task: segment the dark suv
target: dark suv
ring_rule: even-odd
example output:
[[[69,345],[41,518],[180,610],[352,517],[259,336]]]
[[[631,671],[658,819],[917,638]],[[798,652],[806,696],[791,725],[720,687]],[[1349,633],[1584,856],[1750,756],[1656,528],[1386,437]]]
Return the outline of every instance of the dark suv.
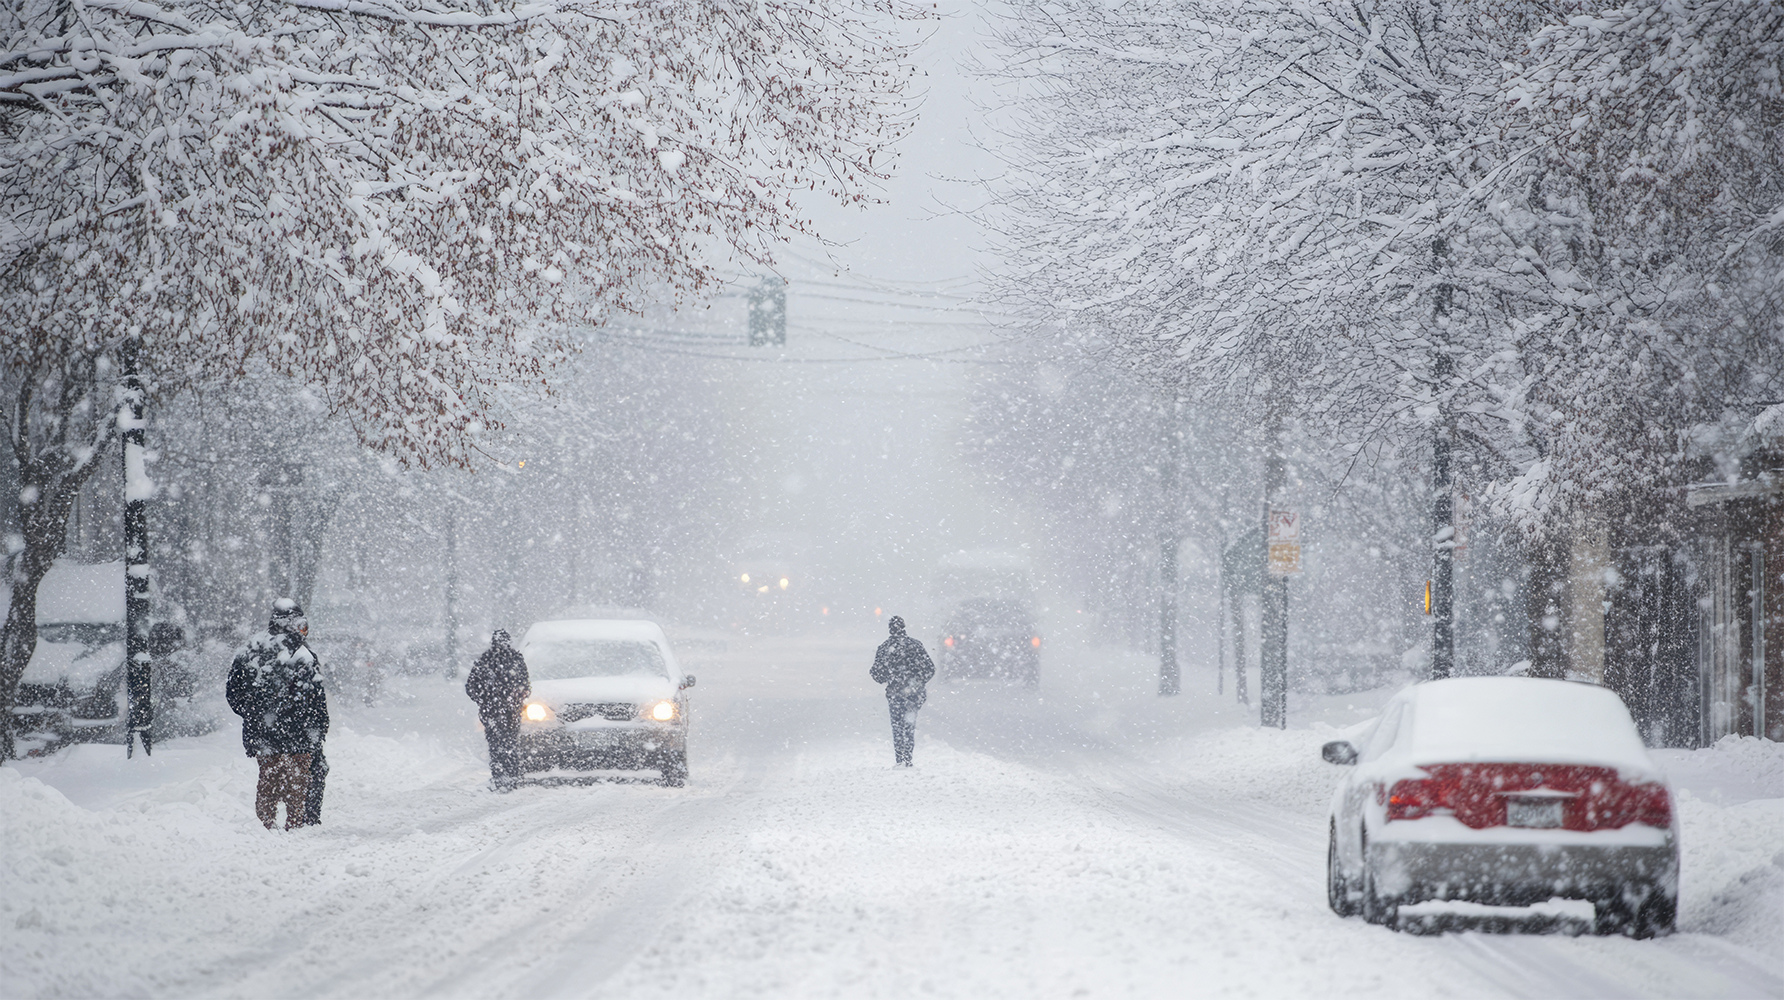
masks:
[[[979,598],[961,602],[947,620],[938,649],[938,673],[945,679],[977,677],[1019,679],[1028,687],[1038,687],[1040,640],[1032,614],[1024,603],[1005,599]]]

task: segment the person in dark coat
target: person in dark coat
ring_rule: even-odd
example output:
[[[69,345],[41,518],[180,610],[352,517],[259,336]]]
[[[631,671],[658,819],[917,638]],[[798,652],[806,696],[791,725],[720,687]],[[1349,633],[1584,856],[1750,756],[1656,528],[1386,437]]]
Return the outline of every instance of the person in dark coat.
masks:
[[[878,647],[870,675],[875,682],[884,685],[892,724],[896,762],[898,766],[911,767],[914,747],[915,714],[926,702],[926,685],[935,673],[934,665],[922,642],[905,635],[905,623],[901,617],[895,616],[888,622],[890,637]]]
[[[465,688],[467,694],[477,705],[488,744],[493,789],[505,792],[515,788],[521,774],[518,743],[521,710],[531,691],[528,669],[522,654],[512,646],[510,634],[499,628],[492,633],[490,648],[479,656],[467,678]]]
[[[319,758],[330,721],[317,657],[304,641],[308,625],[301,608],[289,598],[277,600],[266,631],[251,637],[232,662],[225,693],[231,709],[241,717],[244,751],[257,759],[259,770],[255,810],[262,824],[272,829],[280,802],[286,806],[286,830],[308,824],[314,759]],[[315,779],[315,814],[320,815],[321,780]]]

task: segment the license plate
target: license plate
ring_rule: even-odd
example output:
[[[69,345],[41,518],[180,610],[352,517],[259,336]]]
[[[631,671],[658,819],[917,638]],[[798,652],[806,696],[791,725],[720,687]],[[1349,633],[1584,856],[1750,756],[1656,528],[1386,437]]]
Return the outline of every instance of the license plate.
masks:
[[[1507,822],[1509,826],[1535,828],[1558,828],[1562,826],[1564,800],[1556,798],[1508,798],[1507,803]]]

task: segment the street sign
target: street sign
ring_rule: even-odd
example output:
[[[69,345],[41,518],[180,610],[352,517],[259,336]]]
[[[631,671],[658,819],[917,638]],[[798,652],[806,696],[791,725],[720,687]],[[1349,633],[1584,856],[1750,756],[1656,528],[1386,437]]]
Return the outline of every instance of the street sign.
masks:
[[[1273,575],[1293,575],[1301,572],[1300,547],[1297,543],[1271,543],[1268,548],[1268,572]]]
[[[1299,541],[1300,522],[1298,512],[1272,509],[1268,516],[1268,552],[1267,571],[1272,575],[1283,576],[1301,573],[1301,551]]]
[[[1268,542],[1272,544],[1279,543],[1298,543],[1300,524],[1298,512],[1272,509],[1269,514],[1268,523]]]

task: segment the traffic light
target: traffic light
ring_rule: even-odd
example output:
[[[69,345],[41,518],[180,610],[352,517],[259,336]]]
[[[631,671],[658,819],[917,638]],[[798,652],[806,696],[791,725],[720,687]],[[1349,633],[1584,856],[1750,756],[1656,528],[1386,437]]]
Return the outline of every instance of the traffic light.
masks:
[[[764,277],[758,285],[750,290],[748,299],[749,319],[749,345],[754,346],[774,345],[783,347],[786,342],[786,300],[785,283],[780,278]]]

